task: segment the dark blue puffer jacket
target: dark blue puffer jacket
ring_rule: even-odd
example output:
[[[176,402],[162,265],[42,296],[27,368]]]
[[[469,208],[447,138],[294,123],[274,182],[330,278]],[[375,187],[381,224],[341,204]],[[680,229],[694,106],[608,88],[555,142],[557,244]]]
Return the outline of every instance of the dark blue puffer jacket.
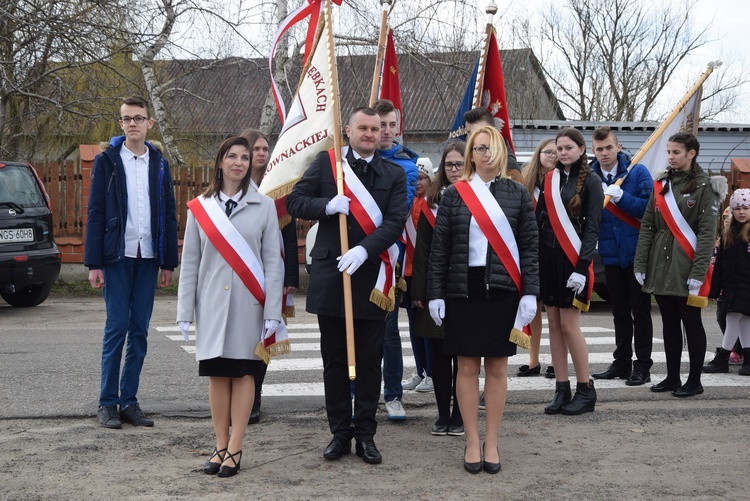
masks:
[[[639,231],[629,224],[622,221],[607,209],[602,211],[599,233],[598,251],[605,266],[617,266],[625,268],[633,265],[636,248],[639,235]],[[616,205],[625,212],[640,220],[644,213],[653,189],[653,180],[647,168],[641,164],[636,164],[621,186],[624,195]],[[592,169],[602,178],[604,189],[626,174],[626,169],[630,165],[631,157],[623,152],[618,152],[618,160],[617,173],[611,183],[604,178],[598,159],[591,164]]]

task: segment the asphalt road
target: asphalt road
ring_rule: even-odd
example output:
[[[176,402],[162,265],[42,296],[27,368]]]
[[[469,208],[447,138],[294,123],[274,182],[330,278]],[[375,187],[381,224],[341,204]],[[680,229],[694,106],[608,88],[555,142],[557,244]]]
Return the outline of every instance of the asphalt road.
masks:
[[[36,308],[19,309],[0,304],[0,366],[4,375],[0,380],[0,419],[17,418],[95,416],[97,404],[102,331],[105,317],[103,300],[96,298],[52,298]],[[175,327],[176,297],[160,297],[156,300],[149,337],[149,352],[143,369],[139,397],[142,406],[148,413],[175,416],[208,415],[206,380],[198,376],[191,342],[183,343]],[[266,381],[263,404],[266,413],[318,410],[323,407],[321,370],[315,316],[304,312],[304,296],[297,296],[297,317],[289,320],[293,353],[272,363]],[[614,347],[611,315],[606,303],[594,303],[590,312],[581,315],[589,344],[591,372],[606,368]],[[705,393],[698,399],[747,399],[750,395],[750,377],[737,376],[735,366],[729,373],[704,377]],[[542,406],[550,400],[554,386],[553,381],[540,378],[510,378],[508,403],[538,403]],[[626,387],[621,380],[597,381],[599,406],[618,401],[664,400],[664,395],[651,394],[646,387]],[[652,312],[655,333],[653,379],[665,374],[659,309],[654,305]],[[715,320],[715,309],[710,305],[702,315],[708,338],[707,353],[720,344],[721,334]],[[400,318],[405,361],[404,378],[408,378],[413,367],[404,311]],[[405,408],[435,405],[432,394],[409,392],[404,397]],[[519,350],[519,355],[511,359],[509,374],[514,375],[516,366],[526,362],[525,350]],[[550,362],[548,345],[542,346],[542,362]],[[688,365],[683,362],[683,380]],[[688,359],[684,349],[683,361]]]

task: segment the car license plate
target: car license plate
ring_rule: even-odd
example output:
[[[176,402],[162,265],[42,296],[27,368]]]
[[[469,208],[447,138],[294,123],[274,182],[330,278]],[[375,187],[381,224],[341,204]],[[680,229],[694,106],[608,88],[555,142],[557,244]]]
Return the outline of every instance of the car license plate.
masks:
[[[20,229],[0,229],[0,243],[30,242],[34,241],[34,233],[32,228],[22,228]]]

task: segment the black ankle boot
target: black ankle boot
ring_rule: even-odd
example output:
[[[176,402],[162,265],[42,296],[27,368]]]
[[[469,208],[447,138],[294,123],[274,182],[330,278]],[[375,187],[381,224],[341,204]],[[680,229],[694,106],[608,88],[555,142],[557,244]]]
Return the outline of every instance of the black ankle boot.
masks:
[[[750,348],[743,348],[742,351],[744,359],[742,367],[739,370],[738,374],[743,375],[750,376]]]
[[[596,392],[594,386],[593,380],[589,380],[589,383],[577,383],[575,394],[569,403],[563,406],[562,413],[566,415],[576,415],[594,411],[595,405],[597,398]]]
[[[571,401],[571,388],[569,380],[564,382],[556,382],[556,388],[554,397],[552,403],[544,409],[545,414],[559,414],[562,410],[563,406]]]
[[[720,347],[716,349],[716,354],[713,360],[707,364],[703,366],[702,371],[704,373],[728,373],[729,369],[728,362],[731,352]]]

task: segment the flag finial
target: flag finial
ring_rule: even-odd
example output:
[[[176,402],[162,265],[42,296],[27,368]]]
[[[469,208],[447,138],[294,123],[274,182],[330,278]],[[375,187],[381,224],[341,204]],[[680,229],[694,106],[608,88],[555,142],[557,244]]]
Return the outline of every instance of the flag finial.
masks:
[[[492,16],[496,14],[498,10],[498,9],[497,5],[493,2],[491,2],[487,5],[486,9],[486,13]]]
[[[714,61],[710,61],[708,64],[708,68],[713,70],[723,65],[723,63],[721,60],[718,60]]]

